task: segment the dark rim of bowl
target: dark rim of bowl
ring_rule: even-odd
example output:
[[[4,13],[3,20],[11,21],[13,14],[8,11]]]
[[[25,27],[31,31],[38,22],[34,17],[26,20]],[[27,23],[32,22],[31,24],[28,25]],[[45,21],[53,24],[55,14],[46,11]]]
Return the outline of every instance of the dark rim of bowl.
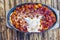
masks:
[[[42,4],[40,3],[22,3],[24,4],[20,4],[14,7],[8,12],[7,17],[7,21],[8,25],[17,31],[26,33],[23,31],[21,31],[13,26],[12,24],[11,26],[10,19],[10,15],[16,8],[17,7],[27,4]],[[56,21],[48,30],[52,28],[55,24],[57,21],[57,16],[54,10],[50,7],[44,4],[41,5],[45,6],[51,10],[53,10],[51,11],[55,14],[56,18]],[[41,32],[25,32],[28,33],[43,33],[47,31],[46,29],[45,31]]]

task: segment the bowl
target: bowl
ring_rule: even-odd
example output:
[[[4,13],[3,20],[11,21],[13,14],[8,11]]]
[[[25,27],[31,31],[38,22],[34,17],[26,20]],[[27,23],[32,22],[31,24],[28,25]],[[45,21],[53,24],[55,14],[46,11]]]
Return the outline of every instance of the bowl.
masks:
[[[25,4],[20,4],[16,6],[15,6],[12,8],[10,10],[7,14],[6,17],[7,22],[7,26],[12,29],[15,29],[16,31],[23,32],[19,30],[13,26],[10,22],[10,16],[11,14],[16,8],[17,7],[27,4],[39,4],[37,3],[23,3]],[[52,10],[56,17],[56,21],[52,26],[52,27],[51,26],[48,30],[50,29],[53,27],[54,27],[55,23],[56,25],[57,19],[57,15],[54,9],[51,7],[44,4],[41,5],[48,7],[51,11]],[[41,34],[42,33],[46,31],[48,31],[46,30],[42,32],[40,32]],[[38,32],[31,32],[34,33],[38,33]],[[28,31],[27,33],[29,33]],[[40,4],[41,4],[41,3],[40,2]]]

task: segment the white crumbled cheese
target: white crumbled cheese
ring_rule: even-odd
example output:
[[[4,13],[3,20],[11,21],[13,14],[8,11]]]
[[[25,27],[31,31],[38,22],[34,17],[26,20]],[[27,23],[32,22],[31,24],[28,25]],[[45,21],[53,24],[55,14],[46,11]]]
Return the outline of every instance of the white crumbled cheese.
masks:
[[[39,18],[35,17],[33,19],[29,18],[30,17],[25,18],[25,20],[28,24],[28,29],[27,27],[28,32],[40,32],[38,30],[39,28],[42,29],[42,25],[40,28],[41,23],[40,25],[40,19],[43,17],[41,16],[37,17]]]
[[[18,16],[17,19],[18,19],[22,18]]]

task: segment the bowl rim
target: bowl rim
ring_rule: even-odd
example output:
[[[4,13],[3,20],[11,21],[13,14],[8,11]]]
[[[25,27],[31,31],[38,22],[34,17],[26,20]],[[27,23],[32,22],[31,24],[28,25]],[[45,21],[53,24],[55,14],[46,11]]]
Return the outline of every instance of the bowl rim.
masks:
[[[13,29],[20,32],[29,33],[43,33],[49,30],[53,27],[55,26],[53,25],[55,25],[57,21],[57,17],[56,12],[51,8],[53,7],[48,6],[45,4],[43,4],[42,5],[47,7],[51,10],[53,10],[51,11],[55,14],[56,18],[56,22],[52,25],[53,26],[49,28],[49,29],[42,32],[27,32],[21,31],[14,27],[10,22],[10,16],[11,14],[16,8],[17,7],[27,4],[40,4],[42,3],[25,3],[17,5],[10,9],[6,16],[7,20],[6,18],[7,22],[7,26],[8,26]]]

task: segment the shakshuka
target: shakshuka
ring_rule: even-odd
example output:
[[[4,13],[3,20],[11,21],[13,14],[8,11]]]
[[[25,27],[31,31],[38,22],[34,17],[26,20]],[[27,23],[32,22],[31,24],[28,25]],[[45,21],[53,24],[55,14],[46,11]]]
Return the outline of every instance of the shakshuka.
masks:
[[[13,26],[17,29],[24,32],[41,32],[47,30],[51,27],[52,27],[52,26],[56,21],[56,17],[53,11],[51,10],[47,7],[42,5],[43,4],[37,3],[39,4],[27,4],[20,6],[16,7],[16,9],[11,13],[10,17],[10,21]]]

